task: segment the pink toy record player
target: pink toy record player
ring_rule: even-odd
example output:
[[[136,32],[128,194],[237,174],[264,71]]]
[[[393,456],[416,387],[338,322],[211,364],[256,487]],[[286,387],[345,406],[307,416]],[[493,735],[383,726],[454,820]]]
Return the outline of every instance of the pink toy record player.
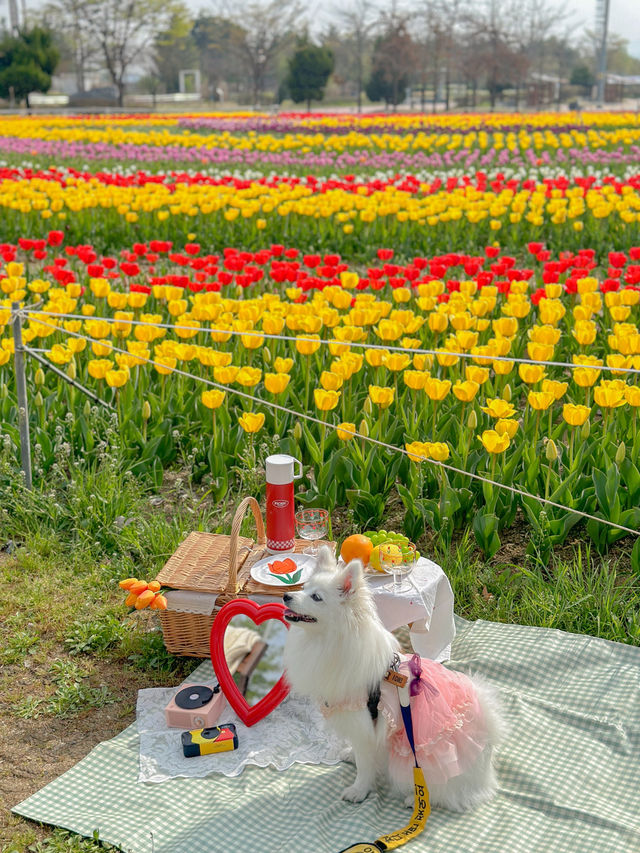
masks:
[[[217,722],[225,705],[225,698],[218,683],[214,687],[198,684],[189,684],[180,689],[165,708],[165,715],[167,726],[190,730],[214,726]]]

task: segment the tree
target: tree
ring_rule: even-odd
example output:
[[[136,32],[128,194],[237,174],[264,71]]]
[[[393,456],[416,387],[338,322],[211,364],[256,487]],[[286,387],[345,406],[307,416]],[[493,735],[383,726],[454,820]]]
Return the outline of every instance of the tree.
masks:
[[[468,71],[472,76],[474,88],[477,84],[477,75],[481,74],[485,77],[490,99],[491,110],[495,108],[498,97],[504,89],[514,86],[518,88],[526,76],[530,62],[521,47],[522,25],[522,3],[518,0],[484,0],[476,5],[468,12],[466,35],[467,40],[472,47],[470,54],[465,63]]]
[[[301,8],[297,0],[240,0],[232,5],[230,0],[225,0],[225,17],[232,21],[244,30],[244,37],[239,46],[239,51],[247,68],[251,84],[253,103],[260,104],[267,76],[279,54],[293,41],[295,30],[301,27]]]
[[[582,87],[585,92],[589,93],[595,84],[595,76],[586,64],[578,64],[572,70],[569,84]]]
[[[209,16],[201,13],[195,21],[192,32],[192,37],[199,51],[201,71],[209,93],[212,98],[223,81],[235,84],[237,88],[244,86],[246,92],[247,76],[244,72],[243,61],[241,51],[246,32],[243,28],[227,18]]]
[[[82,13],[91,39],[98,46],[110,78],[118,93],[118,105],[123,106],[126,76],[131,67],[140,60],[158,32],[166,26],[173,10],[172,5],[164,0],[83,0]]]
[[[356,0],[350,8],[341,7],[336,10],[341,22],[346,28],[346,37],[351,43],[356,86],[357,110],[361,112],[362,94],[364,87],[364,79],[365,57],[373,29],[377,25],[373,15],[375,9],[369,0]]]
[[[382,17],[383,33],[376,41],[374,47],[372,74],[365,90],[370,100],[384,100],[386,104],[395,107],[404,100],[415,60],[415,46],[408,32],[406,16],[399,14],[393,6],[390,12]]]
[[[322,100],[324,96],[324,89],[334,66],[334,55],[328,48],[314,45],[305,40],[300,42],[294,53],[288,60],[288,72],[286,78],[286,85],[289,93],[294,103],[307,102],[307,110],[310,110],[311,100]]]
[[[28,108],[29,104],[29,94],[34,91],[47,92],[51,85],[51,78],[59,59],[59,53],[54,46],[51,32],[41,27],[36,26],[31,29],[22,31],[16,36],[6,36],[0,43],[0,97],[9,98],[13,95],[18,101],[25,99]]]
[[[198,49],[193,36],[194,23],[186,6],[182,3],[178,3],[173,9],[170,19],[166,28],[156,34],[154,41],[151,66],[149,67],[151,82],[154,78],[163,84],[167,92],[179,92],[179,70],[184,69],[192,69],[197,67],[199,62]]]
[[[91,36],[83,11],[87,0],[55,0],[44,8],[44,19],[50,29],[61,37],[66,54],[70,54],[76,78],[77,92],[84,92],[86,88],[86,75],[90,65],[94,62],[99,53],[98,47]]]

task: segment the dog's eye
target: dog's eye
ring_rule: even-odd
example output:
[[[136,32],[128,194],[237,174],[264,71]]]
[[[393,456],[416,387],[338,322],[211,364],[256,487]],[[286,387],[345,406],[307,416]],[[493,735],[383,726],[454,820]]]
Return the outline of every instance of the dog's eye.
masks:
[[[320,602],[323,600],[321,596],[318,593],[314,593],[310,596],[313,601]]]

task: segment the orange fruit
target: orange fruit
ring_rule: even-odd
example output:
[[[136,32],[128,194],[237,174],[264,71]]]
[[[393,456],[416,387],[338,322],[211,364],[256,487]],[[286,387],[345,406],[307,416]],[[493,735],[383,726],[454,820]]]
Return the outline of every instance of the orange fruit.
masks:
[[[373,544],[369,538],[360,534],[355,534],[346,538],[342,544],[340,552],[340,556],[343,561],[347,563],[354,559],[360,559],[365,566],[369,561],[371,553],[373,549]]]

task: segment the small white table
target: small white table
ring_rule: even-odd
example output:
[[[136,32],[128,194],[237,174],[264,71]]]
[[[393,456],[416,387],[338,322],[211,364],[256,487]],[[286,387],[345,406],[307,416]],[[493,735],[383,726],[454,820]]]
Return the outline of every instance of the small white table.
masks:
[[[414,649],[420,656],[439,661],[447,660],[450,655],[450,648],[456,632],[453,612],[454,598],[450,583],[440,566],[421,556],[409,578],[410,590],[398,593],[392,591],[392,578],[387,575],[366,575],[367,581],[371,586],[378,611],[383,624],[391,631],[403,625],[409,625],[411,642]]]

